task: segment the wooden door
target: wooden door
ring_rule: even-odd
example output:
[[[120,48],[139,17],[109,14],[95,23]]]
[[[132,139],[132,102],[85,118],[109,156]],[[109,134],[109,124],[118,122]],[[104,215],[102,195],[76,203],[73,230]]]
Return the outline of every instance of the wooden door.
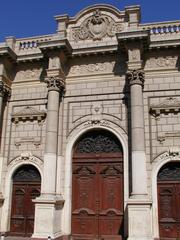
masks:
[[[160,239],[168,240],[175,240],[180,239],[180,164],[174,163],[170,163],[166,165],[160,170],[160,171],[158,175],[158,201],[159,225],[159,229]]]
[[[21,167],[16,173],[13,179],[12,203],[11,217],[10,230],[10,235],[15,236],[19,236],[28,237],[32,235],[34,228],[34,219],[35,207],[33,201],[32,203],[32,199],[34,199],[40,195],[40,189],[41,185],[39,172],[34,168],[34,167],[26,165],[28,166]]]
[[[72,236],[74,240],[85,239],[91,239],[120,240],[123,235],[123,167],[122,149],[118,141],[111,135],[101,132],[87,134],[80,140],[75,149],[73,160],[73,176],[72,183],[73,181],[72,204]],[[91,138],[91,148],[90,153],[87,144]],[[105,148],[102,146],[108,141],[110,145]],[[82,143],[85,146],[82,151]],[[114,145],[114,152],[112,147],[111,144]]]

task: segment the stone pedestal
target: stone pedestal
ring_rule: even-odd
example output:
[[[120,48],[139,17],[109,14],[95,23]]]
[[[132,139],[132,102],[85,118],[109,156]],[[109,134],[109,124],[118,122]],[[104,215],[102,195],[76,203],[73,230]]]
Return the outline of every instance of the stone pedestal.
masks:
[[[149,201],[144,201],[136,199],[134,199],[129,202],[128,203],[128,228],[129,232],[128,237],[129,235],[128,240],[153,240],[152,235],[152,222],[151,209],[152,203]]]
[[[35,208],[36,216],[34,226],[34,233],[32,237],[32,239],[39,239],[44,240],[49,238],[47,237],[51,237],[51,239],[58,239],[62,236],[61,227],[61,222],[62,216],[61,218],[62,209],[64,202],[64,201],[61,196],[56,195],[54,198],[50,199],[51,198],[46,199],[46,197],[41,196],[41,197],[35,200],[34,199],[35,204]]]

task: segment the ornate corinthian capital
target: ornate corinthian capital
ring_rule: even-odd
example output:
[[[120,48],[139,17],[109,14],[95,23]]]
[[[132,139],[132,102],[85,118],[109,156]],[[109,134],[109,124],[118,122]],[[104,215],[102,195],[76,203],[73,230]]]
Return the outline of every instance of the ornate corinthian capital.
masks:
[[[6,98],[10,98],[11,94],[11,89],[2,81],[0,81],[0,97],[8,99]]]
[[[64,93],[65,89],[65,81],[64,79],[57,76],[58,77],[51,76],[53,77],[47,77],[45,80],[45,81],[47,84],[48,91],[57,91],[61,93],[62,94]]]
[[[129,81],[130,85],[138,84],[139,85],[144,86],[144,71],[140,69],[136,70],[131,70],[127,72],[127,77]]]

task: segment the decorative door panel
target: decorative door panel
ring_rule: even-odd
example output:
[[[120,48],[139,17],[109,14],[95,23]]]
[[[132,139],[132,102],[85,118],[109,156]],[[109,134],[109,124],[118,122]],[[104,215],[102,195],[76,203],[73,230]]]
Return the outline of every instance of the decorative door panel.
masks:
[[[94,237],[97,233],[97,227],[96,204],[96,189],[93,188],[96,184],[96,180],[97,176],[96,171],[96,166],[95,164],[87,165],[79,164],[75,164],[73,167],[73,197],[72,201],[73,205],[72,210],[72,231],[76,236],[76,234],[80,235],[82,234],[87,236],[85,237]]]

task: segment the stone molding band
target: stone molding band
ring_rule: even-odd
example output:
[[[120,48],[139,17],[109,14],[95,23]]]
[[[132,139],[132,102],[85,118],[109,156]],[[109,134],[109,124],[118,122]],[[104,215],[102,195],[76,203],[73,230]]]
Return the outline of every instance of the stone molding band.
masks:
[[[144,80],[145,78],[144,74],[145,75],[143,70],[141,69],[137,69],[139,70],[129,70],[127,73],[127,78],[129,82],[130,86],[133,85],[138,84],[136,85],[141,85],[143,88],[144,84]]]
[[[52,77],[46,77],[45,80],[46,85],[47,83],[48,92],[51,91],[58,91],[62,96],[65,90],[65,81],[64,79],[57,76],[58,77],[54,77],[54,76]]]

